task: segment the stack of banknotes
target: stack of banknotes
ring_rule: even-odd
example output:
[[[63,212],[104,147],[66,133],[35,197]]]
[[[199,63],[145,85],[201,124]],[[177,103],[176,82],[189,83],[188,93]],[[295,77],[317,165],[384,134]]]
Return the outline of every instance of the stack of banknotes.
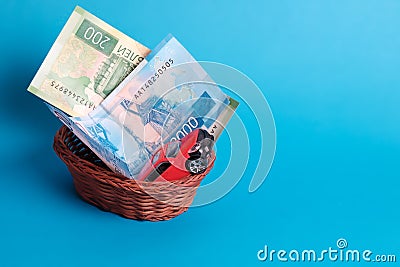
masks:
[[[150,53],[149,49],[81,8],[76,7],[45,59],[27,90],[43,99],[54,114],[112,170],[134,180],[152,154],[163,144],[180,139],[197,128],[205,129],[217,139],[232,116],[239,103],[223,93],[201,66],[173,36],[169,35]]]

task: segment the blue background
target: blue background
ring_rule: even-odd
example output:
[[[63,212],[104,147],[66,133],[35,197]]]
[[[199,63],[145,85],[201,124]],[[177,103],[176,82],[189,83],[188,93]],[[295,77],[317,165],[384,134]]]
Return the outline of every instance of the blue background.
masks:
[[[0,114],[1,118],[0,253],[0,266],[270,266],[279,262],[259,262],[255,254],[266,245],[273,249],[323,249],[336,246],[336,239],[345,237],[352,249],[370,249],[375,253],[400,255],[399,168],[400,140],[400,1],[381,0],[295,1],[192,1],[164,3],[159,1],[11,1],[2,1],[1,17]],[[256,162],[252,159],[249,169],[236,187],[222,199],[210,205],[192,209],[171,221],[155,223],[131,221],[109,213],[102,212],[80,200],[74,191],[70,174],[52,150],[52,138],[60,123],[37,98],[25,91],[76,3],[152,49],[168,33],[173,33],[197,59],[224,63],[242,71],[257,83],[267,98],[274,115],[277,131],[277,148],[275,160],[267,179],[257,192],[249,194],[248,187]],[[250,114],[244,105],[237,112],[244,121]],[[257,127],[250,118],[246,127],[251,130]],[[344,263],[331,263],[339,267]]]

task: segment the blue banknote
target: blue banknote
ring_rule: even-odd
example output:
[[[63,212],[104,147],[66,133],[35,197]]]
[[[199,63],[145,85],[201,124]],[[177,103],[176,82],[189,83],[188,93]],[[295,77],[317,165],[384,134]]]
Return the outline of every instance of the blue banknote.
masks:
[[[111,169],[130,178],[135,178],[154,151],[163,144],[183,137],[195,129],[200,128],[206,129],[217,139],[219,135],[232,115],[239,103],[225,94],[213,81],[201,66],[179,42],[173,36],[168,36],[153,51],[97,108],[86,116],[80,117],[70,117],[56,108],[49,106],[52,111]]]

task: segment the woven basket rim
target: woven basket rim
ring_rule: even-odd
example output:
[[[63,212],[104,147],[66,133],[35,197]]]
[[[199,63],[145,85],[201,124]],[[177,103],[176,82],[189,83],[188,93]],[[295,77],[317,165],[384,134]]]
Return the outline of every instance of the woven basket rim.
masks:
[[[155,182],[137,181],[137,180],[128,178],[121,174],[114,172],[107,167],[103,167],[96,164],[88,160],[82,158],[72,152],[68,147],[65,140],[61,140],[62,135],[66,132],[71,132],[67,126],[63,125],[57,132],[54,138],[53,148],[60,158],[67,166],[68,168],[72,168],[76,171],[82,173],[82,169],[77,167],[74,161],[79,161],[80,164],[85,165],[86,168],[102,174],[101,176],[96,175],[92,176],[94,178],[101,181],[101,182],[115,186],[116,183],[123,187],[131,188],[133,186],[153,186],[156,184],[159,186],[165,185],[190,186],[193,184],[193,180],[198,180],[193,178],[197,177],[202,180],[209,172],[212,168],[214,164],[215,160],[215,154],[212,161],[212,162],[204,173],[197,175],[189,175],[186,177],[179,180],[169,181],[159,181]],[[108,179],[102,179],[99,177],[106,175]]]

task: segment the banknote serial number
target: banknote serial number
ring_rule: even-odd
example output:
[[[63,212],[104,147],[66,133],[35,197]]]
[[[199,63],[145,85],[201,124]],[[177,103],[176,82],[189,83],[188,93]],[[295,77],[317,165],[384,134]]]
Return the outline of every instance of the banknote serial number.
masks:
[[[72,91],[68,88],[53,80],[50,84],[54,89],[62,93],[66,96],[71,98],[77,102],[77,103],[85,106],[92,109],[95,109],[95,107],[94,103],[85,98],[78,94]]]
[[[156,71],[147,81],[144,86],[147,88],[152,85],[159,79],[161,75],[163,75],[168,68],[171,67],[171,66],[174,62],[172,58],[170,58],[159,68]]]
[[[143,85],[139,91],[139,94],[135,94],[135,98],[137,99],[142,93],[146,91],[146,89],[155,84],[158,79],[167,71],[167,69],[171,67],[174,62],[172,58],[169,58],[162,66],[157,69],[153,75],[149,77],[149,78]]]

